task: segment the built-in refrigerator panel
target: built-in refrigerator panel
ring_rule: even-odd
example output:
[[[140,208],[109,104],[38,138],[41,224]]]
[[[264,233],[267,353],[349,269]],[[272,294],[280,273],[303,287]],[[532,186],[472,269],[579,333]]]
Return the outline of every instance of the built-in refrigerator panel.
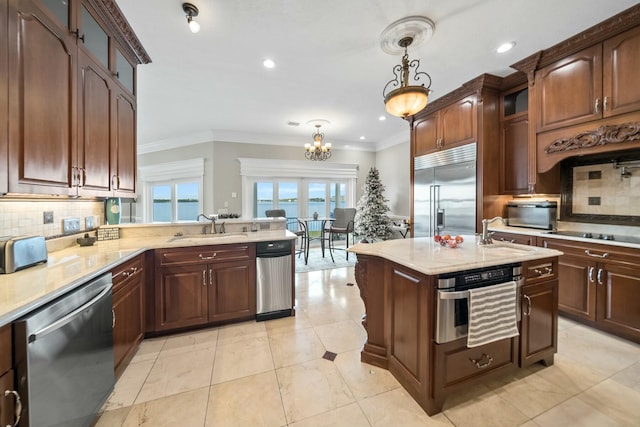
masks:
[[[437,152],[416,158],[414,164],[414,216],[413,221],[414,237],[426,237],[438,234],[442,235],[475,234],[476,214],[476,143],[463,146]]]

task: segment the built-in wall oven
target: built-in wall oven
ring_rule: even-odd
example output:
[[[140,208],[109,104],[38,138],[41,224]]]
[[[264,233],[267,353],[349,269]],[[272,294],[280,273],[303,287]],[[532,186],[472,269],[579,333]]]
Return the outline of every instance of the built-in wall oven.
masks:
[[[14,322],[14,343],[17,377],[17,387],[24,404],[20,426],[43,427],[82,427],[89,426],[113,389],[114,384],[113,327],[112,304],[112,276],[109,272]]]
[[[519,292],[524,280],[521,274],[521,263],[512,263],[510,264],[438,275],[436,294],[436,326],[435,337],[436,343],[440,344],[456,340],[467,336],[469,320],[469,306],[468,301],[470,289],[500,285],[508,282],[515,281]],[[520,318],[519,306],[516,302],[517,319]]]

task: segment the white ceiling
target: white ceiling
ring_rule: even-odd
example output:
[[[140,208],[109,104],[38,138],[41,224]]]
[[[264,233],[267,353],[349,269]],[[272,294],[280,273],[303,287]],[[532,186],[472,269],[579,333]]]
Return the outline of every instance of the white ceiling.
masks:
[[[408,16],[426,16],[435,22],[435,31],[430,41],[408,51],[410,59],[421,59],[420,69],[429,73],[433,80],[431,101],[485,72],[505,76],[515,71],[509,65],[565,39],[635,4],[638,0],[191,0],[199,9],[200,33],[190,32],[179,0],[117,0],[118,4],[152,59],[151,63],[138,67],[138,136],[139,152],[165,147],[213,140],[291,145],[301,145],[311,141],[313,126],[305,123],[318,118],[331,121],[321,129],[335,148],[375,150],[408,140],[408,123],[393,116],[382,122],[377,117],[386,114],[381,90],[392,77],[392,67],[400,62],[400,56],[387,55],[380,47],[379,35],[392,22]],[[516,41],[516,47],[506,54],[495,54],[495,48],[504,41]],[[267,70],[261,64],[265,58],[275,59],[277,68]],[[301,123],[298,127],[288,126],[289,121]]]

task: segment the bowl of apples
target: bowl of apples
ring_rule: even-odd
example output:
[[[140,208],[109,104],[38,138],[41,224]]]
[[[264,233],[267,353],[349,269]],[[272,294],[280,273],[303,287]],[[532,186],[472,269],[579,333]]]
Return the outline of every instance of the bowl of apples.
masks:
[[[463,236],[457,235],[453,237],[448,234],[441,236],[436,234],[434,237],[434,241],[445,247],[456,248],[464,242]]]

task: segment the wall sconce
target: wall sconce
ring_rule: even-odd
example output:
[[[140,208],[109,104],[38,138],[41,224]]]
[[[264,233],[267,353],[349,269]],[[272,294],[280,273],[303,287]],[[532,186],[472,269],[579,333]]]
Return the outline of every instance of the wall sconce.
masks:
[[[190,29],[192,33],[196,33],[200,31],[200,26],[198,22],[193,19],[194,17],[198,16],[199,11],[197,7],[190,3],[183,3],[182,8],[186,15],[188,24]]]

